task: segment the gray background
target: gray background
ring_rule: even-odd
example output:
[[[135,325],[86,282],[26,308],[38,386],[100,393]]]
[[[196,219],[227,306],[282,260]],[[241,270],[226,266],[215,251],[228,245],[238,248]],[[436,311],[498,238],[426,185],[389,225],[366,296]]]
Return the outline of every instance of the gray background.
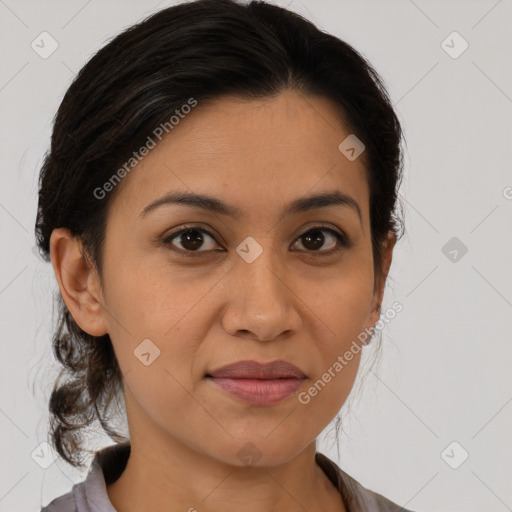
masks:
[[[364,485],[413,510],[430,512],[459,511],[501,512],[512,509],[512,442],[512,342],[509,325],[512,311],[511,235],[512,231],[512,144],[511,1],[343,0],[290,0],[278,3],[306,16],[323,29],[341,37],[362,52],[383,76],[404,127],[407,142],[405,178],[401,193],[405,211],[407,233],[395,250],[383,311],[397,300],[404,308],[384,329],[381,362],[358,377],[341,438],[341,458],[337,453],[331,428],[327,428],[318,446]],[[2,239],[0,286],[1,333],[0,410],[0,511],[37,510],[87,475],[53,459],[44,444],[48,431],[47,401],[57,370],[50,349],[52,318],[52,293],[57,287],[51,266],[33,254],[38,170],[50,139],[52,117],[75,74],[98,48],[122,29],[172,2],[75,0],[46,2],[0,0],[1,47],[0,102],[1,113],[0,224]],[[30,45],[45,30],[59,43],[55,52],[44,60]],[[107,437],[91,436],[91,446],[98,448],[111,443]],[[454,30],[470,45],[465,52],[453,58],[463,47]],[[449,467],[459,464],[464,449],[470,456],[456,469]]]

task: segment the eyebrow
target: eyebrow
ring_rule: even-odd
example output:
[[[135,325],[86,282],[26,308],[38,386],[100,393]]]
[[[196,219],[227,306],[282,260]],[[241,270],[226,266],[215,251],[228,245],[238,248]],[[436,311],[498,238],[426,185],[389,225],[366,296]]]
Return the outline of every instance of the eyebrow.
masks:
[[[217,198],[202,194],[197,194],[184,191],[171,192],[147,205],[140,213],[140,218],[144,217],[150,212],[164,205],[175,204],[184,205],[202,209],[212,213],[228,216],[238,219],[243,215],[243,211],[232,205],[226,204]],[[337,190],[301,197],[291,202],[280,215],[279,221],[287,215],[296,214],[319,208],[327,207],[333,205],[338,205],[350,208],[357,213],[362,223],[362,217],[361,210],[358,203],[350,196]]]

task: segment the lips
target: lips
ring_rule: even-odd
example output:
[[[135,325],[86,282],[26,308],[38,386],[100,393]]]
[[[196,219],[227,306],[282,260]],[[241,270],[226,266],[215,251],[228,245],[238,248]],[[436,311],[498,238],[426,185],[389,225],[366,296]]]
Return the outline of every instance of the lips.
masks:
[[[253,360],[243,360],[238,362],[226,365],[208,373],[207,376],[218,378],[251,379],[276,379],[289,378],[304,379],[306,376],[299,368],[283,360],[275,360],[268,363],[259,363]]]
[[[223,366],[206,374],[206,378],[219,389],[251,405],[266,406],[274,405],[295,394],[306,378],[305,374],[297,367],[283,360],[277,360],[267,363],[261,363],[251,360],[245,360]]]

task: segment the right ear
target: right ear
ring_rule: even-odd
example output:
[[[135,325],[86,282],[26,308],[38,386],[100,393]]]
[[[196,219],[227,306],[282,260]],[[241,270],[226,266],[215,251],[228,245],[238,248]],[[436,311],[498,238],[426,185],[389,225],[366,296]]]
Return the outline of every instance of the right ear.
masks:
[[[52,264],[59,286],[62,297],[73,318],[81,329],[93,336],[101,336],[107,333],[106,315],[102,303],[103,299],[101,291],[99,276],[93,265],[82,256],[83,245],[79,239],[71,234],[67,228],[57,228],[52,231],[50,239],[50,252]]]

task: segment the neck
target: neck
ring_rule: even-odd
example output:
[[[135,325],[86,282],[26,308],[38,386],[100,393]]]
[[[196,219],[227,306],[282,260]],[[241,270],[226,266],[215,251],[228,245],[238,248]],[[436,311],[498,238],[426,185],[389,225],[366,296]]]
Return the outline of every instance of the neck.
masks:
[[[225,512],[238,512],[242,509],[247,512],[267,512],[272,511],[303,512],[307,510],[323,510],[335,512],[346,512],[340,494],[315,461],[315,442],[309,445],[290,461],[271,467],[257,467],[233,466],[192,450],[168,436],[161,440],[152,436],[138,436],[131,433],[131,453],[126,467],[118,480],[107,486],[107,494],[117,512],[128,512],[134,510],[151,510],[155,512],[189,511],[210,512],[221,510]]]

